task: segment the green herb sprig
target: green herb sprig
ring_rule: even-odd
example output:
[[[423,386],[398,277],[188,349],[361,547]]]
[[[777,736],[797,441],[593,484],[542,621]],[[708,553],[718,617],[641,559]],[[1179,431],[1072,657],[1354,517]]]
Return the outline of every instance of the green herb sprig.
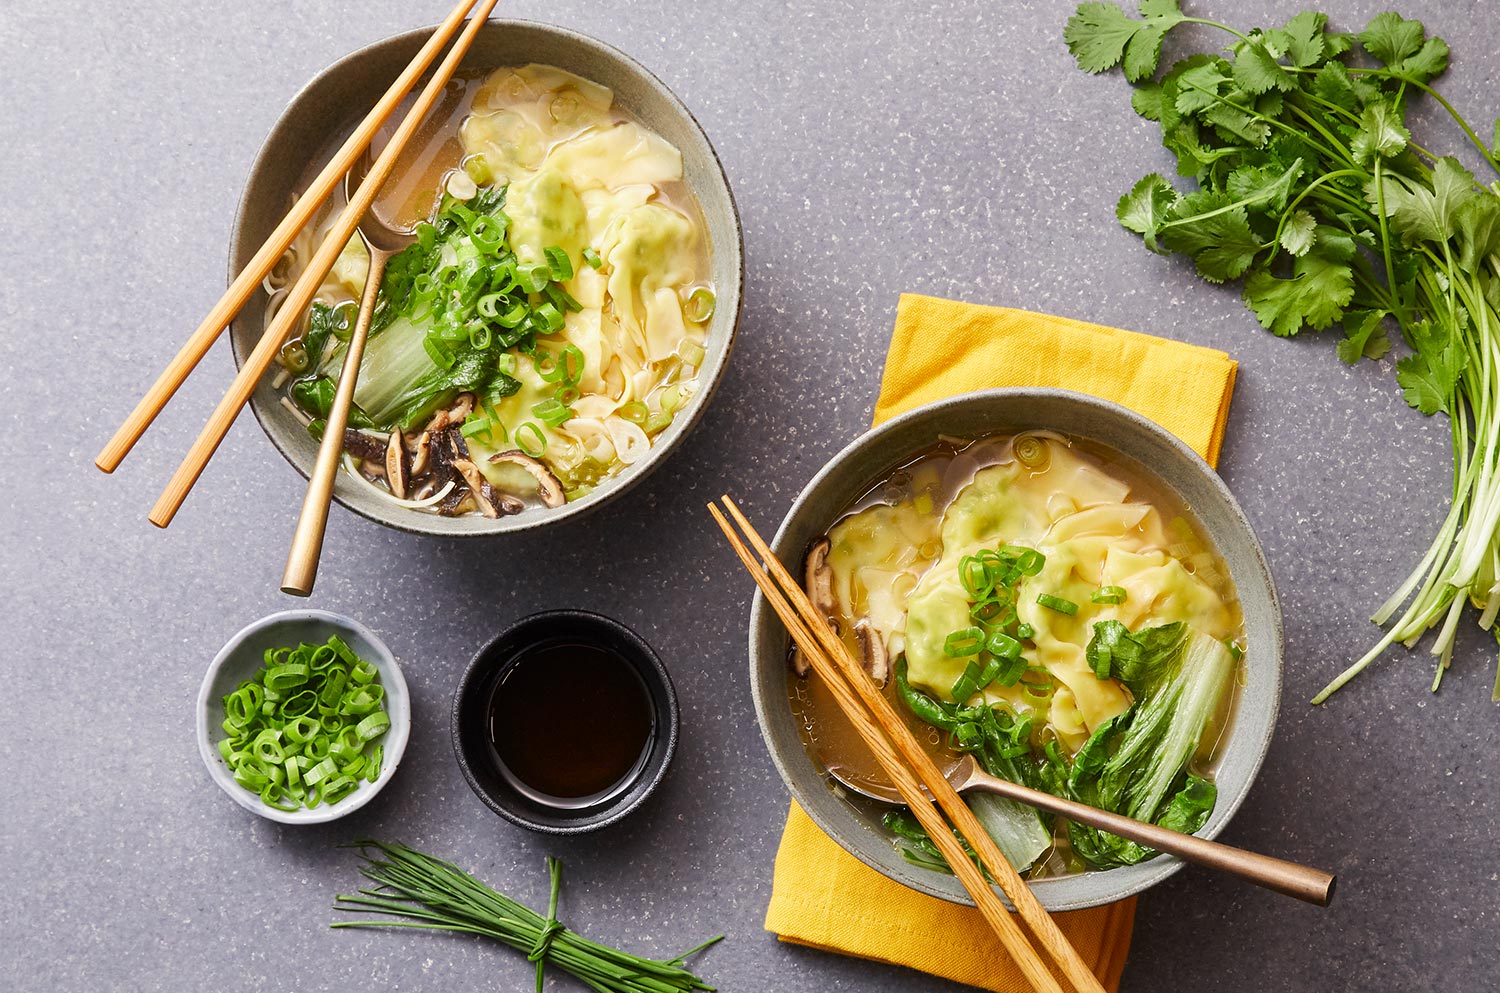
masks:
[[[546,918],[482,883],[450,862],[417,851],[398,843],[364,841],[356,843],[364,863],[359,871],[377,887],[335,897],[335,910],[381,914],[395,919],[333,922],[334,928],[404,927],[451,931],[486,936],[521,951],[536,964],[536,990],[541,993],[545,966],[549,964],[570,973],[599,993],[674,993],[716,989],[683,967],[687,958],[723,939],[721,934],[668,961],[651,960],[586,940],[557,921],[557,911],[561,880],[561,860],[548,858],[550,893]]]
[[[1500,607],[1500,184],[1481,184],[1457,159],[1417,143],[1405,120],[1411,98],[1425,95],[1450,116],[1467,151],[1500,176],[1500,127],[1488,143],[1431,83],[1448,67],[1449,45],[1395,12],[1380,13],[1356,35],[1330,30],[1327,14],[1307,9],[1277,28],[1243,30],[1183,14],[1177,0],[1142,0],[1135,18],[1113,3],[1083,2],[1065,27],[1064,37],[1080,68],[1097,74],[1119,64],[1135,87],[1131,101],[1139,115],[1156,122],[1181,175],[1196,181],[1196,189],[1180,193],[1163,174],[1147,174],[1118,202],[1117,219],[1156,252],[1187,255],[1207,282],[1241,281],[1243,299],[1262,325],[1280,337],[1342,325],[1337,354],[1347,363],[1384,357],[1393,347],[1386,328],[1394,324],[1410,352],[1396,360],[1396,379],[1411,407],[1450,416],[1455,469],[1451,503],[1437,535],[1418,565],[1371,619],[1389,628],[1378,642],[1312,699],[1319,704],[1399,641],[1410,648],[1434,628],[1435,691],[1451,661],[1457,625],[1467,600],[1480,610],[1480,626],[1491,630]],[[1212,25],[1233,37],[1225,54],[1202,52],[1182,58],[1156,78],[1162,39],[1172,28],[1189,23]],[[1499,667],[1492,697],[1500,702]]]

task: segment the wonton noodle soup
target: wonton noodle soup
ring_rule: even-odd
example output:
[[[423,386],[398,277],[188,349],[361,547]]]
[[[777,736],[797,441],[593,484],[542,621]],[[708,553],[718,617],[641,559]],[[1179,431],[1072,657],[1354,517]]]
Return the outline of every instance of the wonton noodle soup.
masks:
[[[708,279],[711,246],[698,203],[684,181],[679,150],[620,111],[609,89],[554,67],[531,65],[458,78],[402,159],[374,209],[391,224],[416,226],[419,242],[390,262],[357,385],[350,431],[345,435],[346,467],[400,504],[447,514],[509,515],[535,504],[558,507],[640,460],[695,392],[714,295]],[[289,407],[319,435],[369,263],[362,243],[354,238],[316,294],[303,335],[284,350],[276,383]],[[316,249],[341,203],[332,201],[268,279],[267,319]]]
[[[1131,816],[1190,831],[1200,827],[1214,806],[1213,767],[1243,673],[1244,626],[1229,571],[1178,498],[1135,464],[1095,443],[1042,432],[941,444],[874,484],[810,549],[805,577],[809,593],[940,766],[969,751],[990,773]],[[1016,866],[1039,876],[1133,864],[1155,854],[1109,835],[1048,819],[1012,801],[971,793],[966,799]],[[884,778],[816,675],[807,674],[794,653],[787,692],[805,745],[816,759],[847,782],[884,784]],[[898,812],[885,820],[909,861],[939,869],[942,861],[909,814]]]

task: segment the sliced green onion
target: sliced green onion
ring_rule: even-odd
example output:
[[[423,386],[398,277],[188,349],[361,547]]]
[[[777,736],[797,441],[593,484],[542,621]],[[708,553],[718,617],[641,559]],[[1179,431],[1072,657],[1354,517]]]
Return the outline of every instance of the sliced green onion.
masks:
[[[672,420],[672,415],[667,412],[653,412],[641,426],[646,435],[654,435],[669,426]]]
[[[573,415],[572,409],[563,404],[556,398],[549,398],[531,406],[531,410],[533,415],[550,427],[556,428],[571,419]]]
[[[975,694],[981,674],[981,669],[977,662],[971,660],[967,664],[963,673],[951,688],[950,694],[957,703],[962,704]]]
[[[1044,565],[1046,560],[1044,555],[1036,550],[1023,546],[1007,546],[1000,548],[1000,555],[1013,561],[1016,567],[1023,575],[1032,576],[1039,574]]]
[[[505,230],[495,218],[489,215],[483,215],[476,218],[467,230],[471,241],[486,255],[494,255],[504,243]]]
[[[1078,604],[1063,598],[1044,593],[1037,596],[1036,602],[1042,606],[1066,615],[1076,615],[1079,609]]]
[[[471,414],[460,427],[461,435],[465,438],[472,438],[479,435],[491,435],[494,423],[490,415],[481,415]]]
[[[551,279],[551,268],[549,264],[542,264],[517,268],[517,280],[520,287],[527,293],[540,293]]]
[[[617,411],[618,415],[625,420],[638,425],[643,425],[651,413],[644,403],[637,401],[632,401],[621,406]]]
[[[549,300],[538,305],[532,312],[533,321],[539,321],[545,333],[553,333],[561,329],[565,325],[564,311]]]
[[[454,355],[442,344],[438,336],[429,332],[423,339],[423,348],[436,366],[445,370],[451,369],[456,360]]]
[[[1023,658],[1018,655],[1014,657],[998,658],[1000,667],[996,675],[995,680],[999,685],[1008,687],[1013,686],[1020,681],[1028,668]]]
[[[382,761],[365,750],[381,748],[377,740],[391,727],[389,715],[381,706],[385,693],[374,664],[360,658],[336,635],[323,645],[305,644],[264,650],[261,669],[223,698],[225,738],[216,743],[217,751],[239,786],[258,794],[265,804],[286,811],[338,801],[365,778],[367,766]]]
[[[703,323],[710,319],[715,311],[716,301],[714,293],[706,287],[698,287],[689,294],[684,310],[684,316],[692,323]]]
[[[948,657],[957,658],[963,658],[975,655],[984,648],[986,635],[984,631],[976,626],[951,632],[944,641],[944,652]]]
[[[533,458],[538,458],[545,452],[547,445],[546,436],[534,422],[527,421],[514,430],[513,438],[518,448],[525,454]]]
[[[695,368],[701,366],[706,355],[705,349],[695,341],[685,341],[679,346],[678,353],[684,365]]]
[[[1022,623],[1018,625],[1016,632],[1016,637],[1022,640],[1030,640],[1034,638],[1036,633],[1034,627],[1027,623]]]
[[[1116,585],[1108,585],[1097,589],[1091,596],[1091,602],[1098,604],[1118,604],[1125,601],[1127,593],[1124,587]]]
[[[544,253],[548,261],[552,281],[560,282],[572,278],[574,274],[574,268],[566,251],[562,247],[555,246],[546,248]]]
[[[560,381],[570,386],[575,386],[580,382],[585,369],[585,356],[577,346],[569,344],[562,349],[558,361],[563,373]]]
[[[1023,648],[1022,642],[998,630],[989,634],[984,647],[988,651],[997,657],[1009,660],[1019,658]]]
[[[585,263],[595,270],[600,270],[603,265],[603,261],[599,254],[591,247],[585,247],[582,251],[582,256]]]

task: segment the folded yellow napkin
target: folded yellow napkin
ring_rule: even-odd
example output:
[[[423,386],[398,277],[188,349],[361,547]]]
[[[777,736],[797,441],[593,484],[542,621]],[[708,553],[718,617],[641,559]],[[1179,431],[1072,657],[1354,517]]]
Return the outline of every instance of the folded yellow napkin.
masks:
[[[932,400],[990,387],[1035,386],[1068,388],[1114,401],[1166,427],[1212,463],[1217,463],[1237,365],[1223,352],[1059,317],[903,294],[873,420],[877,423]],[[978,912],[912,891],[885,878],[840,849],[794,802],[779,846],[765,927],[785,941],[902,965],[1000,993],[1027,990],[1025,981]],[[1056,915],[1059,925],[1108,990],[1116,990],[1130,945],[1135,899],[1098,908]]]

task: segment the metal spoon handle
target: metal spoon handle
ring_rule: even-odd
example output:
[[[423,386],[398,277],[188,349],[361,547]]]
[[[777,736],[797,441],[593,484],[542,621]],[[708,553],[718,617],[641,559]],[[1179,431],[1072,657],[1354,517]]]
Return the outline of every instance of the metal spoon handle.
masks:
[[[349,339],[336,390],[289,552],[281,586],[283,593],[309,597],[315,583],[328,514],[354,391],[372,316],[389,253],[371,247],[366,239],[369,256],[369,271],[361,298],[358,316]]]
[[[1320,870],[1190,835],[1062,798],[989,775],[977,768],[958,788],[992,793],[1065,818],[1100,829],[1190,862],[1228,873],[1255,884],[1318,906],[1327,906],[1332,898],[1336,881],[1334,876]]]

